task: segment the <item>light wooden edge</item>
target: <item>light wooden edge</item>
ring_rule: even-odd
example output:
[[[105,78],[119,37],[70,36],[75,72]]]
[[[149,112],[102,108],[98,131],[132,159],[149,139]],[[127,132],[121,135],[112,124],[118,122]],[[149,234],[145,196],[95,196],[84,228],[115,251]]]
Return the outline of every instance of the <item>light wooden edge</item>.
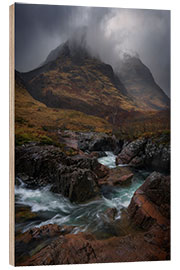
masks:
[[[15,128],[14,121],[15,114],[14,111],[14,105],[15,101],[14,97],[15,93],[15,6],[14,4],[9,7],[9,102],[10,100],[9,109],[9,263],[14,266],[15,264],[15,197],[14,193],[15,173],[15,155],[14,150],[15,152],[14,133],[14,126]]]

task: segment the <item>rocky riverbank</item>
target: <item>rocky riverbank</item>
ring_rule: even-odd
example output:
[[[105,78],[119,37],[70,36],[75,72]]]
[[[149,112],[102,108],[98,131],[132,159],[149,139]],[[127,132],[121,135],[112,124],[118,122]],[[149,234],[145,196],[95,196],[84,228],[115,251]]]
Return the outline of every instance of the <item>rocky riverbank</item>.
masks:
[[[66,264],[77,263],[75,264],[86,263],[124,262],[141,261],[164,260],[170,259],[170,224],[169,220],[170,212],[169,208],[170,200],[169,189],[170,181],[169,177],[164,177],[163,175],[154,172],[147,178],[145,182],[137,191],[134,195],[128,208],[127,213],[130,223],[134,223],[143,230],[128,234],[124,236],[119,236],[101,240],[97,239],[92,233],[85,233],[71,234],[73,227],[62,227],[55,225],[49,225],[28,231],[23,234],[18,235],[16,241],[17,249],[23,246],[32,247],[38,241],[38,247],[30,257],[27,251],[25,260],[20,262],[19,265],[45,265]],[[164,192],[158,197],[159,192],[163,190]],[[48,236],[50,242],[45,242]]]
[[[125,144],[124,145],[122,150],[118,155],[116,160],[116,164],[127,164],[134,167],[139,168],[144,168],[152,171],[154,170],[168,174],[170,171],[170,146],[169,144],[165,144],[161,142],[161,138],[154,139],[148,139],[144,138],[142,139],[138,139],[129,143]]]
[[[95,234],[90,231],[81,232],[74,234],[74,226],[59,226],[55,224],[50,224],[44,225],[39,228],[33,228],[23,233],[19,231],[16,236],[16,251],[17,265],[38,265],[80,263],[94,263],[136,261],[167,260],[170,258],[170,178],[168,175],[170,168],[170,150],[169,145],[160,139],[155,139],[144,138],[129,142],[120,140],[115,137],[104,134],[90,133],[80,133],[67,131],[63,133],[59,133],[60,140],[68,147],[68,151],[64,151],[59,147],[51,145],[42,145],[35,143],[31,143],[16,147],[16,185],[19,185],[21,180],[26,186],[26,188],[35,189],[50,186],[50,190],[54,193],[61,194],[72,202],[76,203],[84,203],[89,201],[93,201],[101,197],[102,188],[121,187],[128,186],[132,181],[135,171],[140,168],[144,168],[163,172],[153,172],[146,179],[143,185],[140,186],[134,194],[128,207],[123,210],[121,219],[117,219],[117,212],[116,208],[110,207],[102,214],[103,226],[108,226],[114,236],[109,236],[101,239]],[[99,163],[97,158],[101,156],[106,155],[105,151],[111,151],[117,154],[116,163],[129,165],[124,167],[120,166],[111,169]],[[24,248],[27,252],[21,253]]]
[[[168,174],[170,173],[170,142],[169,135],[164,134],[154,137],[146,137],[134,140],[124,140],[116,138],[114,135],[112,136],[102,133],[88,132],[90,133],[82,133],[65,131],[64,133],[61,133],[61,138],[65,138],[64,140],[67,144],[73,140],[75,148],[80,150],[93,156],[98,157],[105,155],[104,151],[112,151],[116,155],[118,155],[116,161],[116,165],[123,164],[127,164],[130,166],[137,168],[143,168],[152,171],[156,171]]]

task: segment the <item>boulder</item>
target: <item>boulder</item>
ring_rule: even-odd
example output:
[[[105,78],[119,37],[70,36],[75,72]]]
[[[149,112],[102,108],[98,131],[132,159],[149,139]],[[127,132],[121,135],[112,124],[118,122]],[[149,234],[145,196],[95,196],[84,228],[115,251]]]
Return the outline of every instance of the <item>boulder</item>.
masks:
[[[153,172],[145,181],[144,183],[135,193],[128,208],[128,212],[133,222],[134,222],[139,226],[144,229],[148,229],[155,223],[162,227],[166,227],[169,226],[170,210],[170,176],[165,176],[157,172]]]
[[[130,166],[138,168],[142,168],[153,171],[155,170],[161,172],[168,174],[169,174],[170,170],[170,147],[169,143],[165,143],[161,140],[161,136],[160,138],[139,139],[131,142],[130,143],[126,142],[124,144],[122,150],[118,155],[116,159],[116,164],[127,164]]]
[[[146,167],[152,170],[155,170],[160,172],[169,173],[170,171],[170,145],[168,144],[159,143],[159,141],[155,141],[149,140],[148,141],[145,148],[145,158],[144,162],[145,166]]]
[[[104,133],[100,133],[90,132],[88,133],[79,133],[78,142],[78,148],[83,151],[97,152],[112,151],[116,150],[116,153],[120,152],[120,151],[122,147],[123,141],[119,140],[117,140],[115,136],[110,136]]]
[[[126,146],[123,149],[117,157],[116,160],[116,164],[129,164],[131,160],[135,157],[143,150],[146,143],[146,139],[138,139],[130,143]]]
[[[117,167],[112,169],[110,169],[108,174],[104,178],[98,179],[98,184],[101,185],[108,185],[112,186],[119,185],[124,185],[129,184],[134,175],[132,169],[128,167]]]
[[[27,145],[16,147],[16,176],[20,178],[25,183],[27,187],[31,188],[35,188],[45,186],[49,184],[51,185],[51,189],[53,192],[60,193],[67,197],[72,201],[77,202],[83,202],[91,199],[99,194],[98,182],[97,179],[103,177],[108,174],[108,169],[102,165],[98,163],[97,159],[84,155],[67,156],[66,154],[62,152],[60,148],[53,146],[42,146],[34,144],[29,144],[31,145]]]
[[[117,209],[115,208],[110,208],[106,209],[106,210],[103,214],[105,217],[105,219],[104,219],[106,222],[113,223],[117,214]]]

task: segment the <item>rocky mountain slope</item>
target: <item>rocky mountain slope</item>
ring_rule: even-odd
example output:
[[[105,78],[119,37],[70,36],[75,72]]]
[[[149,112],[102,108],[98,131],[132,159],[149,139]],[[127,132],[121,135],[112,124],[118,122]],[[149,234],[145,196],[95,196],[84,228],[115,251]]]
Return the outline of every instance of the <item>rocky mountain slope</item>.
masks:
[[[111,66],[103,63],[100,60],[90,57],[86,51],[72,50],[67,43],[65,43],[56,59],[44,65],[37,69],[27,73],[20,74],[23,79],[30,94],[36,99],[44,103],[49,107],[77,110],[92,115],[102,117],[111,122],[115,121],[115,117],[125,111],[136,110],[136,105],[133,101],[127,94],[126,89],[116,75],[115,75]]]
[[[40,101],[49,107],[65,109],[77,110],[90,115],[94,115],[105,119],[112,124],[121,125],[119,120],[127,116],[141,112],[142,114],[146,111],[155,111],[168,108],[169,100],[160,88],[156,84],[149,70],[144,66],[140,60],[133,58],[133,64],[126,64],[118,77],[114,72],[111,66],[104,63],[97,59],[92,57],[83,47],[72,47],[68,41],[50,53],[45,62],[38,68],[29,72],[18,74],[23,80],[28,91],[35,99]],[[132,91],[133,86],[136,89]]]
[[[170,102],[169,98],[165,94],[162,89],[158,86],[154,79],[150,70],[142,62],[138,57],[132,57],[129,55],[125,55],[124,59],[120,65],[118,71],[118,76],[125,86],[129,95],[133,97],[133,99],[137,104],[140,109],[147,110],[162,110],[169,108]]]
[[[22,142],[36,141],[47,143],[58,142],[58,130],[64,129],[68,129],[76,131],[88,131],[105,132],[109,133],[112,129],[110,124],[104,119],[89,115],[83,113],[78,111],[47,107],[44,103],[40,102],[32,97],[28,92],[23,83],[20,77],[18,72],[16,72],[15,97],[15,125],[16,143],[19,144],[24,143]]]

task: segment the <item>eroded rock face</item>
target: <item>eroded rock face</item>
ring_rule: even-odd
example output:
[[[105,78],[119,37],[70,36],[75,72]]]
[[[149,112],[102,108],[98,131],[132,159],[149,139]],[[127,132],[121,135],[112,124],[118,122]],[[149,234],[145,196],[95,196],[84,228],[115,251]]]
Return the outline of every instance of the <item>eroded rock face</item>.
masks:
[[[144,139],[139,139],[130,143],[125,147],[123,149],[118,156],[116,160],[116,163],[119,164],[129,164],[132,159],[136,156],[144,149],[144,145],[146,144],[146,140]]]
[[[169,241],[169,237],[168,233],[159,228],[154,226],[148,233],[140,233],[136,235],[129,235],[122,237],[114,237],[104,240],[98,240],[91,234],[84,233],[80,233],[75,235],[69,234],[60,237],[49,245],[43,248],[38,252],[30,258],[29,258],[19,265],[27,265],[31,266],[36,265],[48,265],[71,264],[103,263],[112,262],[128,262],[141,261],[164,260],[169,259],[169,255],[167,242]],[[166,248],[162,249],[162,244]]]
[[[170,176],[165,176],[157,172],[153,172],[146,180],[145,182],[135,193],[128,208],[128,212],[133,221],[139,226],[145,229],[150,228],[155,223],[162,227],[169,227],[170,209]]]
[[[90,132],[88,133],[81,133],[79,134],[78,143],[78,148],[82,150],[83,151],[95,152],[110,151],[115,151],[117,155],[118,154],[122,148],[123,142],[116,139],[115,136],[107,136],[109,135],[102,133],[98,133]]]
[[[43,248],[59,237],[60,235],[64,235],[69,234],[73,230],[73,226],[59,226],[55,224],[49,224],[47,225],[41,226],[40,228],[36,227],[27,231],[23,233],[19,233],[16,237],[15,240],[16,240],[15,244],[16,260],[16,264],[19,265],[24,259],[29,257],[33,254],[38,252]]]
[[[122,151],[119,154],[116,159],[116,164],[127,164],[133,167],[140,168],[144,168],[150,170],[154,170],[165,173],[169,173],[170,171],[170,145],[161,143],[158,139],[154,140],[150,139],[140,139],[133,141],[130,143],[126,143],[123,147]]]
[[[49,184],[52,186],[51,190],[56,193],[60,193],[67,197],[72,201],[77,202],[83,202],[90,199],[94,197],[99,193],[99,189],[97,183],[97,179],[105,176],[109,172],[104,166],[99,164],[96,158],[91,158],[84,155],[66,156],[58,147],[50,146],[41,146],[33,144],[29,144],[31,145],[21,146],[16,148],[16,176],[20,177],[26,185],[30,188],[35,188],[45,186]]]
[[[105,177],[98,180],[98,184],[101,185],[107,185],[111,186],[122,185],[126,185],[131,183],[131,179],[133,178],[134,174],[131,168],[127,167],[117,167],[112,169],[111,169],[107,175]]]
[[[164,145],[156,143],[154,143],[150,140],[149,140],[146,145],[145,150],[145,161],[144,159],[145,166],[150,168],[150,169],[162,172],[164,172],[168,173],[170,170],[170,145]]]

